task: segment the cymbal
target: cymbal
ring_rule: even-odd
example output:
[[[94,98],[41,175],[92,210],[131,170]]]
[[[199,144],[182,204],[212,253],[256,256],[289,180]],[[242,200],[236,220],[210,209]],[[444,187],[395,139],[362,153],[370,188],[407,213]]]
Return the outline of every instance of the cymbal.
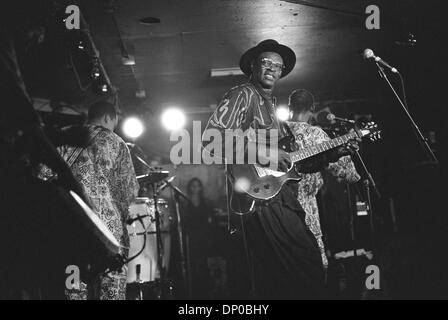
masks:
[[[137,180],[139,183],[143,183],[154,184],[162,181],[169,176],[169,171],[166,171],[158,170],[156,171],[152,171],[147,174],[137,176]]]

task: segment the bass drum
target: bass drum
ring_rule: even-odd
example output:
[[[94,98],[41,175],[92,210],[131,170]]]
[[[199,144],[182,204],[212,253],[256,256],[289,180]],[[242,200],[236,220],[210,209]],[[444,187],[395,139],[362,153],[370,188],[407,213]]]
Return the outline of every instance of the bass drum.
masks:
[[[157,252],[156,229],[154,200],[149,198],[136,198],[129,208],[129,219],[135,219],[141,216],[142,218],[133,222],[132,225],[127,226],[130,242],[129,258],[138,253],[142,249],[144,242],[144,236],[146,233],[146,246],[142,253],[137,257],[128,263],[128,270],[127,283],[134,283],[151,282],[160,277],[160,272],[157,261]],[[160,224],[162,243],[162,264],[165,270],[168,271],[171,251],[171,217],[168,203],[163,199],[158,199],[157,204],[157,208],[160,215]]]

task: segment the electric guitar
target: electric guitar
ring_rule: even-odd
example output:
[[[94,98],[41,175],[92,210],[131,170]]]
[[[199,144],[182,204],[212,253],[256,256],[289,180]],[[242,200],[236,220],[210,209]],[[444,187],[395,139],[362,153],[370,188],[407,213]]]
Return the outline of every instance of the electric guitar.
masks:
[[[293,143],[294,137],[286,137],[279,141],[279,147],[288,152],[291,159],[292,164],[287,172],[278,171],[255,164],[250,164],[234,165],[230,166],[230,176],[233,187],[231,191],[248,196],[252,203],[251,208],[256,200],[268,200],[273,198],[278,194],[285,183],[290,180],[294,180],[298,181],[302,179],[303,174],[298,171],[300,164],[313,157],[343,145],[355,138],[368,138],[373,141],[380,139],[381,132],[378,128],[377,124],[370,122],[365,127],[356,129],[346,134],[324,142],[301,149],[293,150],[295,144]]]

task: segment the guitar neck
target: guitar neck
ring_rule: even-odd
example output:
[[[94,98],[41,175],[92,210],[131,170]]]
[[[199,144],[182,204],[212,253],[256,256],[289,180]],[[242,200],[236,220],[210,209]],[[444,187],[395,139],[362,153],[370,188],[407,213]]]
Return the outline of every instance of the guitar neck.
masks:
[[[358,136],[356,132],[351,132],[345,135],[311,146],[309,146],[303,149],[295,151],[290,153],[291,160],[294,162],[297,162],[314,156],[324,152],[335,148],[345,144],[350,140],[355,138]]]

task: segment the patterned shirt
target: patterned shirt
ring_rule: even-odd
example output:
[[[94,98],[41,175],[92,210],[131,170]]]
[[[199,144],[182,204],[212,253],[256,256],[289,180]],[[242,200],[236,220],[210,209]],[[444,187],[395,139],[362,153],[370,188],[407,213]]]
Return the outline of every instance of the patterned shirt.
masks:
[[[222,134],[223,138],[225,129],[240,129],[245,132],[252,129],[254,130],[261,129],[269,130],[274,129],[279,129],[279,138],[285,134],[284,129],[280,124],[275,114],[275,109],[276,99],[266,93],[254,83],[249,82],[233,88],[225,94],[211,118],[209,120],[206,129],[218,129]],[[228,151],[230,147],[235,152],[244,152],[244,150],[235,150],[235,145],[233,141],[226,140],[224,146]],[[204,142],[205,147],[207,150],[207,143]]]
[[[136,177],[130,154],[126,143],[117,135],[111,131],[105,128],[100,128],[99,132],[94,138],[92,143],[81,152],[71,167],[73,173],[76,179],[80,182],[94,209],[101,219],[107,226],[122,246],[128,247],[129,245],[124,222],[128,215],[128,210],[131,203],[138,193],[139,186]],[[63,158],[67,161],[74,148],[70,146],[65,146],[57,148]],[[94,130],[97,126],[89,126],[89,130]]]
[[[127,257],[129,245],[129,240],[125,220],[128,216],[128,210],[131,203],[137,195],[139,188],[129,150],[126,144],[118,135],[103,127],[89,125],[87,128],[93,139],[89,146],[83,149],[71,166],[73,174],[80,184],[91,205],[102,221],[108,228],[119,242],[122,247],[121,253]],[[124,300],[126,291],[126,280],[127,272],[124,267],[122,272],[112,272],[101,278],[100,300],[106,300],[115,299]],[[86,300],[88,296],[87,285],[81,281],[79,289],[66,290],[67,299]],[[66,145],[56,148],[67,163],[76,147]],[[39,175],[44,179],[52,178],[56,175],[47,167],[43,167]],[[95,129],[99,130],[95,136]]]
[[[304,174],[298,185],[298,199],[306,214],[305,222],[316,238],[320,249],[324,266],[328,266],[328,261],[325,252],[324,244],[322,238],[322,232],[320,224],[319,214],[316,196],[319,190],[323,185],[324,181],[320,172],[315,173]],[[330,140],[327,134],[320,128],[304,122],[287,122],[293,133],[297,144],[300,149]],[[360,178],[350,157],[351,156],[344,156],[334,163],[330,163],[327,169],[339,182],[356,183]]]

